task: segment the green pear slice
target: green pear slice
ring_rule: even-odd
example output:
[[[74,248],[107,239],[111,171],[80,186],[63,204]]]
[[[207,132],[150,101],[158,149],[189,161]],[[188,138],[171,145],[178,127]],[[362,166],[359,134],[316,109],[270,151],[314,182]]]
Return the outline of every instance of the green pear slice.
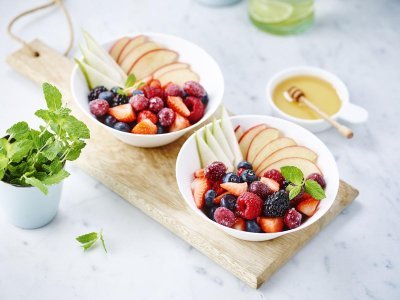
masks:
[[[82,72],[87,82],[89,89],[93,89],[94,87],[104,85],[107,89],[111,89],[113,87],[117,86],[121,86],[121,82],[117,82],[105,75],[100,72],[84,62],[77,59],[75,59],[75,60]]]
[[[218,142],[220,146],[228,158],[231,163],[233,163],[235,158],[233,153],[231,150],[229,143],[228,143],[224,134],[220,126],[220,122],[215,119],[215,117],[213,118],[212,127],[212,133],[214,137]]]
[[[217,157],[204,140],[202,136],[201,137],[197,131],[195,134],[197,147],[199,156],[200,157],[201,167],[204,168],[209,164],[215,161],[219,161]]]
[[[236,138],[235,132],[225,107],[222,108],[221,119],[221,128],[232,151],[234,155],[234,165],[237,166],[239,162],[243,161],[243,156]]]
[[[223,162],[227,168],[227,171],[231,172],[234,169],[232,164],[229,160],[227,156],[225,154],[218,142],[212,134],[210,128],[213,124],[208,124],[210,125],[205,126],[204,132],[205,132],[204,136],[207,144],[216,156],[219,159],[217,160]]]

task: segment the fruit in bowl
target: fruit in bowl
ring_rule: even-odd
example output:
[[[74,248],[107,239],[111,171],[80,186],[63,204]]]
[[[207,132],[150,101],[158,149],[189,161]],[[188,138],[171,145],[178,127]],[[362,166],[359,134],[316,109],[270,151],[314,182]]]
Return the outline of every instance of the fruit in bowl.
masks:
[[[193,210],[204,219],[231,235],[244,240],[261,241],[270,239],[308,227],[326,213],[336,197],[339,181],[336,164],[332,155],[323,143],[308,131],[288,121],[264,116],[239,116],[230,118],[224,110],[221,120],[217,120],[201,129],[186,141],[179,154],[176,167],[178,186],[186,201]],[[227,143],[231,152],[237,153],[231,157],[221,144],[219,150],[208,135],[218,135],[218,125],[226,139],[216,138],[219,144]],[[193,161],[193,155],[198,156],[198,161]]]
[[[78,60],[71,81],[73,95],[82,110],[122,141],[135,146],[144,147],[155,147],[167,144],[177,139],[190,129],[204,121],[213,114],[218,107],[222,99],[223,89],[223,80],[221,72],[215,62],[203,50],[188,42],[172,36],[151,33],[116,39],[102,45],[98,44],[88,33],[84,32],[86,45],[81,47],[83,58]]]

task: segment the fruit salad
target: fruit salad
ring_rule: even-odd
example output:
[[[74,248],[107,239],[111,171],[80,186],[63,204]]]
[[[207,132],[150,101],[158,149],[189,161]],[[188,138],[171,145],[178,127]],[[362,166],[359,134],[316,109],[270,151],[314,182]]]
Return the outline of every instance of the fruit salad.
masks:
[[[199,76],[191,70],[188,64],[177,61],[179,56],[176,52],[168,49],[150,40],[146,36],[124,37],[116,41],[108,52],[91,37],[88,33],[84,32],[86,46],[81,46],[83,60],[76,60],[86,79],[90,91],[88,95],[89,107],[90,112],[102,123],[114,129],[135,134],[162,134],[181,130],[198,122],[204,115],[209,100],[207,92],[199,82]]]
[[[201,168],[195,171],[191,185],[191,189],[196,206],[203,211],[208,218],[220,224],[234,229],[256,233],[273,233],[297,228],[315,214],[321,201],[325,198],[326,183],[323,175],[316,164],[317,157],[316,153],[306,147],[297,145],[293,139],[282,136],[278,129],[268,127],[266,124],[258,124],[246,130],[239,126],[233,127],[224,108],[221,121],[214,120],[213,124],[205,126],[204,137],[197,134],[196,138]]]

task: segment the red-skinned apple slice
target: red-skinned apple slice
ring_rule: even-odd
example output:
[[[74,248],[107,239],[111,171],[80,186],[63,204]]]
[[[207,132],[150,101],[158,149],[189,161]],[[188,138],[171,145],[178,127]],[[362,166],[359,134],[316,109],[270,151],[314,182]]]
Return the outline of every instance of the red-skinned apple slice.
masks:
[[[130,40],[124,47],[117,58],[117,63],[120,64],[131,51],[138,46],[146,42],[147,38],[147,37],[142,35],[138,35],[131,39]]]
[[[144,54],[138,59],[136,61],[132,66],[128,73],[129,74],[134,74],[138,79],[146,77],[152,74],[155,70],[160,68],[160,67],[171,63],[177,60],[178,56],[178,53],[174,51],[166,49],[157,49],[148,52]]]
[[[240,139],[239,142],[240,149],[242,153],[243,157],[243,158],[247,157],[247,153],[249,149],[250,144],[253,139],[259,132],[268,127],[264,124],[260,124],[252,127],[246,131],[244,133]]]
[[[115,42],[111,48],[110,47],[109,53],[113,58],[116,62],[122,50],[131,39],[132,38],[126,37],[122,37]]]
[[[183,86],[185,82],[190,81],[194,81],[198,82],[199,80],[199,76],[195,73],[189,69],[184,68],[186,69],[179,69],[170,71],[160,76],[158,79],[161,83],[162,86],[164,86],[170,82],[172,82],[180,86]]]
[[[273,128],[266,128],[259,132],[253,139],[250,144],[246,159],[248,161],[252,164],[256,156],[263,147],[279,137],[280,134],[278,129]]]
[[[294,146],[297,144],[296,143],[293,139],[285,137],[281,137],[271,142],[263,147],[256,156],[252,164],[254,170],[257,170],[258,168],[265,159],[274,152],[282,148],[290,146]]]
[[[163,66],[155,71],[154,70],[153,77],[157,79],[158,78],[162,75],[168,72],[173,70],[189,68],[189,65],[185,63],[178,62],[174,63],[173,63]]]
[[[316,162],[318,156],[315,152],[305,147],[301,146],[290,146],[278,150],[273,153],[265,159],[256,171],[256,173],[260,170],[264,169],[268,166],[282,159],[293,157],[297,157],[302,158],[309,160],[313,162]]]
[[[157,49],[161,49],[162,47],[155,43],[151,42],[145,42],[132,49],[120,63],[121,68],[123,69],[125,73],[128,73],[132,66],[139,58],[143,56],[143,54],[147,53],[150,51]]]
[[[315,173],[321,174],[322,176],[322,173],[315,163],[309,160],[304,158],[295,157],[292,157],[288,158],[282,159],[268,166],[260,172],[257,174],[263,174],[268,170],[273,169],[280,170],[281,167],[288,166],[294,166],[300,169],[303,173],[305,178],[307,178],[310,174]]]
[[[234,130],[235,131],[235,135],[238,141],[239,141],[242,136],[244,132],[243,128],[239,125],[238,124]]]

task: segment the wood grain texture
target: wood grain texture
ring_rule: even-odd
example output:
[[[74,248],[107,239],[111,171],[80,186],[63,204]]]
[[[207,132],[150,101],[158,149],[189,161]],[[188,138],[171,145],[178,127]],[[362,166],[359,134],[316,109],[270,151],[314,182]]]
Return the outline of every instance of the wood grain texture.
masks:
[[[318,221],[304,230],[269,241],[263,242],[248,242],[239,240],[229,236],[221,231],[216,230],[214,226],[203,221],[186,205],[179,192],[175,179],[175,166],[176,158],[180,148],[187,136],[168,146],[152,149],[145,149],[137,148],[124,144],[109,134],[92,120],[87,119],[78,109],[73,101],[68,101],[72,98],[69,87],[70,76],[73,65],[71,61],[37,40],[30,44],[41,53],[39,57],[32,57],[28,51],[20,50],[14,53],[7,58],[8,63],[19,72],[38,83],[49,82],[57,86],[62,90],[64,98],[77,117],[83,119],[89,126],[92,137],[76,164],[116,193],[157,221],[252,287],[257,288],[285,263],[304,245],[358,196],[358,191],[341,180],[338,196],[331,209]],[[92,153],[103,153],[106,148],[109,155],[96,156]]]

